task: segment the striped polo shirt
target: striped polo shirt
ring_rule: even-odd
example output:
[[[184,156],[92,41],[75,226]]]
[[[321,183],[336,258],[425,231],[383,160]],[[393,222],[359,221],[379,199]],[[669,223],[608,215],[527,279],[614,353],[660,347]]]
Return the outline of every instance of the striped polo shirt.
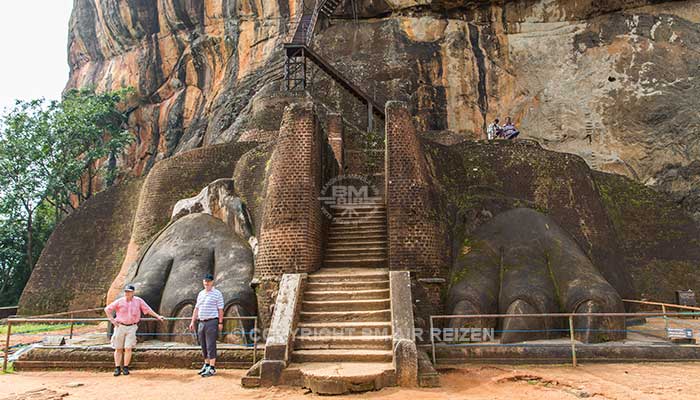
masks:
[[[203,320],[218,318],[218,310],[224,308],[224,301],[222,293],[214,287],[209,293],[205,289],[199,292],[197,298],[196,307],[198,310],[198,319]]]

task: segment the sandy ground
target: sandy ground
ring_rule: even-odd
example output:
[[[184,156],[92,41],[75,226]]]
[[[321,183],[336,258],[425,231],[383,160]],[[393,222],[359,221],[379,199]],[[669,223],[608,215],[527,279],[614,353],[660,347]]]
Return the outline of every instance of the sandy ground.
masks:
[[[672,364],[590,364],[575,368],[567,366],[474,366],[441,371],[441,387],[433,389],[414,389],[388,388],[377,392],[335,397],[339,399],[489,399],[496,400],[593,398],[598,399],[666,399],[674,398],[700,399],[700,363],[676,363]],[[304,390],[291,388],[243,389],[239,382],[244,370],[220,370],[218,376],[202,379],[192,371],[180,370],[142,370],[133,372],[130,376],[112,377],[110,373],[80,372],[31,372],[0,375],[0,399],[26,400],[81,399],[169,399],[277,399],[292,400],[318,398]]]

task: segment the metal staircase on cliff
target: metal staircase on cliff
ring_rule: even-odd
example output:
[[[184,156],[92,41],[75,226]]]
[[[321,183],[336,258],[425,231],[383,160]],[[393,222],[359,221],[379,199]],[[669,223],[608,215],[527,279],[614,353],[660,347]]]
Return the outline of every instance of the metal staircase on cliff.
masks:
[[[300,14],[291,29],[284,46],[286,57],[284,71],[284,78],[287,90],[292,91],[303,91],[307,89],[308,79],[308,61],[312,62],[350,93],[366,105],[368,116],[368,131],[373,130],[373,118],[376,113],[384,119],[384,108],[360,88],[348,79],[319,54],[310,47],[320,18],[329,18],[336,10],[343,0],[317,0],[313,12]]]

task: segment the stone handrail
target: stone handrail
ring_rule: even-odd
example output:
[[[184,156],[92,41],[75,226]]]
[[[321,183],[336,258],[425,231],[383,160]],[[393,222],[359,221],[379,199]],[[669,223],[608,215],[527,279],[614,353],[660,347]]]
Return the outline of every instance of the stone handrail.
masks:
[[[306,279],[306,274],[284,274],[281,279],[265,348],[265,354],[260,366],[260,384],[264,387],[272,386],[279,383],[283,369],[287,366],[291,352],[293,348],[294,335],[299,316],[304,283]]]
[[[391,308],[393,360],[398,386],[417,386],[418,380],[418,356],[415,338],[414,317],[412,303],[410,273],[406,271],[390,271],[390,288]]]

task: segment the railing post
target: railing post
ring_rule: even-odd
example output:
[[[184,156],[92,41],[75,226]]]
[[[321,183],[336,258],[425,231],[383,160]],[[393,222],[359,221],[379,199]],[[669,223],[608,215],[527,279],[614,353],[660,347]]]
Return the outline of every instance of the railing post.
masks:
[[[12,321],[9,317],[7,320],[7,331],[4,351],[3,370],[3,372],[7,372],[7,367],[9,356],[10,340],[12,325]]]
[[[373,107],[370,101],[368,100],[367,99],[367,103],[368,123],[368,132],[372,132],[373,130]]]
[[[666,314],[666,306],[662,304],[661,306],[665,325],[665,334],[666,338],[668,338],[669,320]]]
[[[258,318],[256,315],[254,322],[253,339],[253,365],[255,365],[257,361],[257,344],[258,340],[257,336]]]
[[[70,315],[71,321],[70,328],[69,339],[73,339],[74,327],[74,315],[72,312]]]
[[[430,318],[429,329],[429,333],[431,342],[432,360],[434,365],[436,365],[436,352],[434,339],[433,330],[433,317],[431,314]]]
[[[575,345],[574,325],[573,320],[573,316],[569,314],[569,323],[570,337],[571,345],[572,361],[573,367],[577,367],[577,361]]]

